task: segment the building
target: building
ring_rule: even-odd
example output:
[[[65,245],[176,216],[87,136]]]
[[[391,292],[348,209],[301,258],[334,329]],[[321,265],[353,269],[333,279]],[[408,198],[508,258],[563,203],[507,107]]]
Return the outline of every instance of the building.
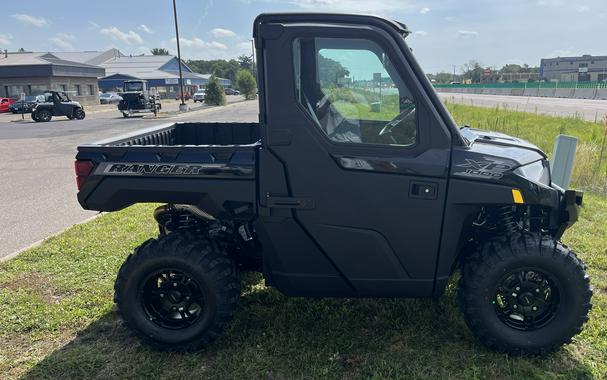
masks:
[[[4,52],[0,57],[0,97],[8,97],[19,98],[21,94],[32,95],[40,94],[49,90],[66,91],[72,99],[86,105],[99,103],[98,90],[98,78],[105,76],[105,69],[94,65],[65,59],[53,53],[38,53],[26,52],[12,53]]]
[[[583,82],[594,82],[607,80],[607,56],[598,56],[584,55],[580,57],[562,57],[541,59],[540,68],[540,78],[552,81]]]
[[[180,92],[179,73],[179,60],[173,56],[154,55],[126,56],[118,54],[99,64],[106,70],[106,76],[99,79],[99,86],[102,91],[121,91],[123,82],[127,80],[139,79],[147,81],[149,87],[155,90],[162,98],[174,97]],[[184,92],[191,93],[206,85],[211,75],[194,73],[183,61],[181,64]],[[217,78],[222,86],[227,87],[231,84],[229,79]]]
[[[106,51],[35,53],[30,52],[16,53],[5,53],[0,56],[0,97],[6,96],[17,98],[23,93],[33,95],[49,90],[65,91],[75,100],[87,105],[99,103],[98,91],[122,91],[123,81],[137,79],[146,80],[149,88],[153,89],[163,98],[175,97],[180,92],[179,71],[179,60],[174,56],[150,55],[126,56],[116,49],[110,49]],[[193,93],[208,83],[211,74],[194,73],[185,63],[181,62],[184,92]],[[232,84],[229,79],[217,78],[222,86],[227,87]]]

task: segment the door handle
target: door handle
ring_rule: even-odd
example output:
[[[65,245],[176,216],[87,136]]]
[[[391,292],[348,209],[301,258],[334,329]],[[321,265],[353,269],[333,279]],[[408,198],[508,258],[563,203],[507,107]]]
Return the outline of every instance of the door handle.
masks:
[[[413,181],[410,185],[410,189],[409,194],[410,198],[431,199],[437,199],[438,188],[438,184],[431,182],[417,182]]]
[[[282,208],[305,209],[314,209],[315,205],[314,201],[310,198],[279,197],[267,195],[267,206],[270,208]]]

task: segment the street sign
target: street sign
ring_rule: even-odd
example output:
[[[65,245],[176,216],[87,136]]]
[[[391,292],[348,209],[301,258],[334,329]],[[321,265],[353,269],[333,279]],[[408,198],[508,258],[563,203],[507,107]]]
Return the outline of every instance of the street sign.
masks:
[[[165,84],[169,85],[170,84],[179,84],[179,79],[177,78],[166,78],[165,80]]]
[[[376,82],[381,82],[381,73],[373,73],[373,81]]]

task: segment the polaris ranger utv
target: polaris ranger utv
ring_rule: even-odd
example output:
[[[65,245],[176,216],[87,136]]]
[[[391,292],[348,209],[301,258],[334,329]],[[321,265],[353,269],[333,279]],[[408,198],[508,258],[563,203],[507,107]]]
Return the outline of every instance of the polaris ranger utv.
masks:
[[[580,332],[591,307],[591,291],[583,262],[559,239],[577,219],[583,193],[552,185],[547,156],[534,145],[514,137],[456,126],[404,41],[409,32],[403,24],[372,16],[317,14],[262,14],[254,21],[254,34],[259,74],[259,123],[184,123],[168,124],[78,148],[76,166],[79,202],[86,210],[115,211],[139,202],[163,202],[154,213],[161,234],[145,242],[122,264],[115,286],[115,302],[126,323],[147,343],[165,350],[194,350],[205,346],[222,333],[236,311],[240,294],[239,272],[249,270],[262,272],[267,284],[290,296],[319,297],[441,297],[453,272],[460,270],[459,301],[467,324],[480,341],[493,349],[514,354],[539,354],[555,350]]]

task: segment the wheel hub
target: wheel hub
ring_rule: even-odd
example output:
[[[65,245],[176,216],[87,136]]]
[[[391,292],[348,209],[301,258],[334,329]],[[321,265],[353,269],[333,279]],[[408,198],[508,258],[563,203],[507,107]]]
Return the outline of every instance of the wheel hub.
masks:
[[[205,302],[201,286],[188,274],[184,272],[175,270],[165,270],[153,274],[147,277],[141,291],[141,300],[143,308],[149,320],[164,328],[173,329],[180,329],[188,327],[197,322],[203,313]]]
[[[524,269],[510,272],[502,278],[497,287],[493,303],[499,319],[508,326],[520,330],[535,330],[545,326],[554,318],[559,301],[558,290],[549,275],[535,269]]]

